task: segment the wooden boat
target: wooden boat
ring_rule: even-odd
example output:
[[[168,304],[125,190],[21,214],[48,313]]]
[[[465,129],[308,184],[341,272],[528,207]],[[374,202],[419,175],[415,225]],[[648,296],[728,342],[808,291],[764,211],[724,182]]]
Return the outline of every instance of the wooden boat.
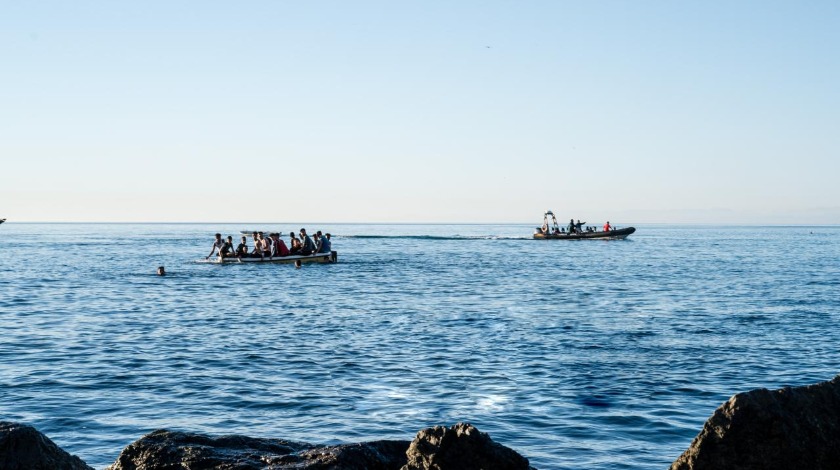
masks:
[[[235,257],[228,257],[222,258],[215,256],[208,259],[203,259],[197,262],[202,263],[218,264],[225,263],[257,263],[292,264],[298,261],[302,263],[337,263],[338,254],[335,250],[328,253],[320,253],[309,255],[292,255],[281,257],[280,256],[259,258],[261,257],[244,257],[240,259]]]
[[[552,239],[569,240],[592,239],[624,239],[636,231],[635,227],[619,228],[614,228],[608,231],[596,231],[566,232],[561,230],[553,212],[549,210],[544,213],[544,226],[536,228],[533,239]]]

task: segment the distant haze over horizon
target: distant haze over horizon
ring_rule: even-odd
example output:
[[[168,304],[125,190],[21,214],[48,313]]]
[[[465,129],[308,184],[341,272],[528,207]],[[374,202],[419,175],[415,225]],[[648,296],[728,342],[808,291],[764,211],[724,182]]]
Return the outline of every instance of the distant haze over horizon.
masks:
[[[328,220],[337,223],[541,223],[543,211],[553,209],[561,224],[573,217],[597,226],[603,223],[840,224],[840,27],[840,3],[836,2],[543,2],[289,2],[117,3],[104,1],[11,3],[0,14],[0,217],[17,222],[190,222],[258,220]]]
[[[403,220],[373,221],[348,220],[326,220],[310,219],[290,220],[281,219],[227,220],[201,219],[189,220],[156,220],[152,219],[118,220],[6,220],[7,224],[153,224],[242,225],[316,225],[425,225],[541,225],[543,220],[542,215],[527,220]],[[575,217],[590,226],[600,226],[608,219],[613,226],[627,226],[635,224],[648,225],[681,225],[688,226],[697,225],[720,226],[840,226],[840,223],[826,222],[813,222],[804,214],[798,221],[794,218],[779,218],[775,220],[752,218],[747,216],[739,217],[733,214],[728,217],[722,217],[712,220],[693,219],[689,217],[682,220],[660,220],[640,218],[624,218],[616,217],[599,219],[583,217]],[[558,223],[562,226],[568,224],[570,217],[562,218],[558,216]],[[250,226],[242,229],[250,229]]]

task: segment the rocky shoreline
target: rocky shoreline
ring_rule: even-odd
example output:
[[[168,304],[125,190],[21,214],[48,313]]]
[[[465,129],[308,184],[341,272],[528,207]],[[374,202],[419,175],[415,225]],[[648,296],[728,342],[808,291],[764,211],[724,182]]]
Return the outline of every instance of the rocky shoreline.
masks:
[[[492,441],[488,435],[465,423],[459,423],[450,427],[438,426],[421,430],[412,441],[379,441],[331,446],[322,446],[279,439],[254,438],[236,435],[212,437],[191,433],[159,430],[142,437],[125,448],[108,470],[204,470],[208,469],[243,470],[282,470],[291,469],[320,470],[401,470],[462,469],[534,470],[527,459],[511,449]],[[0,422],[0,470],[94,470],[79,458],[64,451],[33,427],[18,423]]]
[[[234,470],[282,470],[286,469],[363,470],[534,470],[527,459],[513,450],[495,442],[485,433],[465,422],[449,427],[437,426],[419,431],[413,441],[379,441],[331,446],[317,445],[276,439],[254,438],[239,435],[212,437],[191,433],[160,430],[152,432],[126,447],[108,470]],[[789,387],[778,390],[759,389],[735,395],[717,409],[687,450],[671,465],[670,470],[805,470],[840,469],[840,375],[830,381],[802,387]],[[0,421],[0,470],[94,470],[79,458],[66,452],[33,427],[23,424]]]

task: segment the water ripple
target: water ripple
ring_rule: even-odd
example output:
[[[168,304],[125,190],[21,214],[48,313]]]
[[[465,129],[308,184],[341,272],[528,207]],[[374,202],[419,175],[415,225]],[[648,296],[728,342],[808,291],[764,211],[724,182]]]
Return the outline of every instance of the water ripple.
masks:
[[[627,242],[535,242],[526,238],[531,226],[333,226],[341,262],[330,266],[215,266],[191,262],[207,252],[214,231],[236,234],[242,228],[189,225],[45,225],[3,224],[4,248],[0,253],[0,409],[4,418],[32,423],[62,446],[100,469],[113,461],[120,449],[146,432],[162,427],[218,434],[233,433],[330,443],[380,439],[406,439],[425,426],[468,420],[545,469],[663,469],[685,449],[714,408],[733,393],[754,388],[804,384],[832,378],[840,362],[837,295],[840,228],[822,228],[812,244],[803,242],[796,227],[762,228],[758,239],[748,227],[643,227]],[[45,251],[64,246],[60,261]],[[169,276],[153,275],[157,265],[166,265]]]

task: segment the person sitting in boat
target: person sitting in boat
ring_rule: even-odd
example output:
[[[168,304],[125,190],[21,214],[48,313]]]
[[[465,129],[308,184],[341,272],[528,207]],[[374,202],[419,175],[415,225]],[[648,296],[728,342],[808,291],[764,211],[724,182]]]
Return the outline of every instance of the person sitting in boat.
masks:
[[[229,257],[234,254],[234,249],[232,240],[232,236],[228,236],[219,252],[219,257],[223,259],[224,258]]]
[[[316,244],[316,253],[331,253],[331,244],[329,240],[323,235],[321,231],[317,231],[316,236],[317,241]]]
[[[295,232],[290,232],[290,254],[295,255],[299,254],[301,250],[301,245],[300,240],[295,237],[297,236],[293,233]]]
[[[272,233],[272,237],[274,249],[274,255],[282,257],[289,256],[290,252],[284,241],[280,238],[279,233]]]
[[[311,238],[307,234],[305,229],[301,227],[300,232],[301,243],[302,245],[301,250],[301,254],[305,256],[313,254],[315,251],[315,246]]]
[[[247,237],[242,235],[240,244],[237,246],[236,253],[237,258],[248,257]]]
[[[224,245],[224,242],[220,233],[216,233],[215,235],[215,239],[209,255],[207,255],[205,259],[209,259],[210,255],[211,257],[218,249],[218,251],[221,256],[221,250]]]
[[[267,256],[271,259],[273,253],[272,250],[272,246],[271,242],[270,237],[266,237],[263,232],[259,232],[260,246],[262,253],[263,257]]]
[[[254,244],[254,247],[249,256],[249,257],[256,258],[258,257],[263,259],[264,255],[262,250],[261,235],[257,232],[253,232],[252,236]]]
[[[612,228],[608,220],[603,227],[603,231],[605,232],[609,232]]]
[[[320,253],[322,244],[321,241],[321,233],[320,231],[316,231],[314,235],[312,237],[314,244],[314,248],[313,253]]]
[[[326,233],[322,242],[324,246],[324,252],[326,253],[330,253],[332,252],[331,245],[330,234]]]

